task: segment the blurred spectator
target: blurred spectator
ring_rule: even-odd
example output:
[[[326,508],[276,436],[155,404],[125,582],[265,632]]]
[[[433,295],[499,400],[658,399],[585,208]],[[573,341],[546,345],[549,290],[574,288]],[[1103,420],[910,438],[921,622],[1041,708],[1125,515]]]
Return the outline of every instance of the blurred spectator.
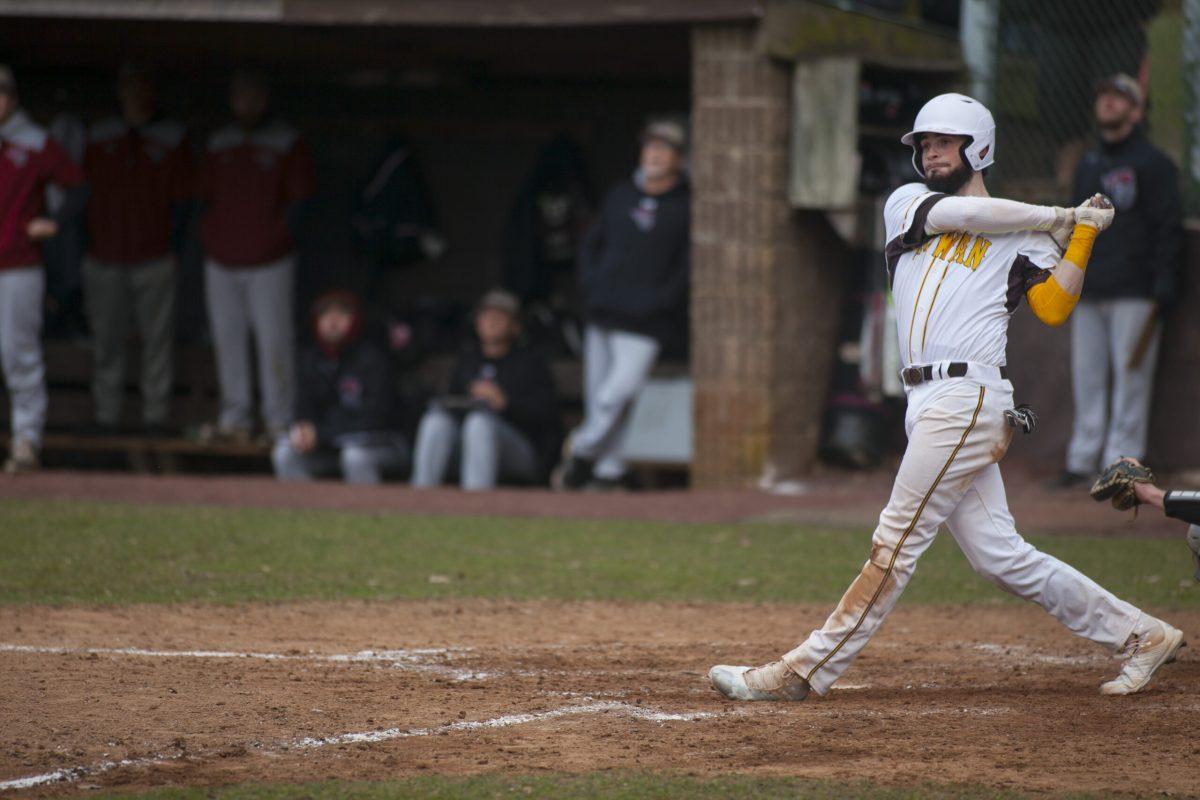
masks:
[[[45,287],[45,274],[38,244],[55,236],[61,221],[72,219],[84,210],[87,193],[82,172],[57,143],[19,107],[15,79],[9,67],[0,65],[0,359],[11,406],[11,444],[5,470],[11,474],[37,469],[47,401],[40,336]],[[63,202],[53,219],[42,212],[47,184],[56,183],[65,190]]]
[[[298,370],[299,378],[295,418],[287,437],[278,439],[271,454],[276,475],[282,480],[307,480],[341,474],[347,483],[378,484],[386,474],[398,474],[407,466],[409,451],[403,436],[392,429],[391,414],[395,398],[389,359],[383,347],[362,335],[362,316],[357,296],[337,289],[321,295],[314,303],[313,316],[315,343],[301,351]]]
[[[554,387],[548,364],[539,352],[516,344],[520,333],[519,300],[508,291],[492,290],[481,299],[475,318],[475,331],[479,340],[462,353],[454,370],[447,394],[433,401],[421,421],[416,444],[413,485],[422,488],[441,485],[452,462],[458,461],[462,489],[473,490],[491,489],[499,482],[533,483],[543,480],[561,437]]]
[[[43,243],[42,249],[47,273],[48,317],[46,321],[46,337],[86,339],[87,329],[83,308],[82,264],[85,252],[85,220],[80,215],[61,222],[58,234]],[[74,163],[82,164],[87,141],[87,128],[79,114],[74,111],[68,90],[59,88],[54,94],[52,117],[47,129],[49,134],[63,149]],[[51,183],[45,193],[46,212],[52,216],[58,214],[66,199],[65,190]]]
[[[176,228],[183,223],[192,183],[189,150],[183,124],[157,116],[155,84],[149,72],[127,63],[119,73],[116,89],[120,114],[91,126],[83,167],[91,188],[88,210],[88,258],[84,267],[86,305],[93,336],[95,422],[100,429],[112,431],[119,426],[124,395],[126,345],[131,321],[135,324],[141,341],[141,368],[142,420],[148,432],[162,431],[168,425],[172,389],[174,312],[177,265],[171,246]]]
[[[643,132],[640,165],[632,180],[617,185],[607,195],[598,216],[589,229],[580,252],[580,279],[587,316],[584,347],[585,418],[570,436],[567,456],[554,478],[558,488],[579,489],[590,484],[602,489],[620,486],[627,476],[620,452],[630,407],[646,382],[663,343],[677,328],[680,309],[685,307],[690,274],[689,261],[690,188],[683,170],[687,135],[683,125],[670,119],[651,122]]]
[[[503,259],[504,285],[521,299],[529,325],[526,332],[533,340],[563,354],[579,355],[582,348],[575,285],[576,262],[579,249],[594,203],[582,148],[569,136],[559,133],[539,150],[533,170],[521,186],[506,224]]]
[[[1181,210],[1176,168],[1167,156],[1148,142],[1140,126],[1144,107],[1141,87],[1131,76],[1119,74],[1100,83],[1094,100],[1101,141],[1083,157],[1074,179],[1074,203],[1099,191],[1112,198],[1117,212],[1111,228],[1103,234],[1091,258],[1081,298],[1072,320],[1072,370],[1075,416],[1066,469],[1056,483],[1064,488],[1088,482],[1100,467],[1122,456],[1144,458],[1148,419],[1161,327],[1159,316],[1174,301],[1182,246]]]
[[[294,127],[268,117],[269,89],[262,75],[238,72],[231,82],[230,102],[235,121],[210,136],[201,173],[201,198],[206,205],[201,234],[206,249],[205,284],[211,331],[215,347],[222,405],[214,434],[219,438],[247,439],[253,426],[253,390],[247,339],[252,332],[256,344],[263,417],[268,434],[275,437],[289,429],[295,400],[294,309],[295,258],[293,237],[302,204],[314,191],[313,163],[307,146]]]

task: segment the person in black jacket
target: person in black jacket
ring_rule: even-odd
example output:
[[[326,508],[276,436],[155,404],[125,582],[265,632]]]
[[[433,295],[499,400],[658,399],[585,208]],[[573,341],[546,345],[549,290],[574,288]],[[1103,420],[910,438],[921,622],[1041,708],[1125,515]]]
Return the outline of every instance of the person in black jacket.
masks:
[[[670,119],[651,122],[643,131],[640,165],[632,180],[619,183],[608,194],[583,243],[579,258],[580,280],[587,317],[584,347],[585,416],[581,425],[572,432],[566,460],[555,473],[555,488],[578,489],[591,485],[600,488],[620,486],[625,477],[625,464],[620,455],[629,409],[646,382],[663,343],[679,326],[680,310],[686,307],[690,273],[690,187],[683,171],[687,135],[682,124]]]
[[[373,484],[380,483],[384,475],[402,472],[410,457],[404,437],[393,429],[390,418],[395,401],[389,358],[383,348],[361,335],[361,314],[358,299],[348,291],[334,290],[319,296],[314,304],[315,343],[301,352],[295,421],[285,437],[278,440],[271,454],[276,475],[280,480],[308,480],[340,473],[348,483]]]
[[[1065,471],[1055,483],[1064,488],[1089,482],[1100,466],[1123,456],[1142,458],[1145,454],[1149,411],[1161,329],[1160,316],[1175,299],[1183,239],[1177,171],[1170,159],[1148,141],[1142,129],[1143,103],[1142,89],[1134,78],[1120,73],[1100,83],[1094,105],[1101,141],[1084,156],[1075,174],[1074,191],[1076,203],[1099,191],[1111,197],[1116,210],[1114,222],[1098,241],[1089,264],[1080,302],[1072,318],[1072,372],[1075,415]]]
[[[414,487],[425,488],[441,485],[452,462],[457,460],[463,490],[487,490],[502,482],[534,483],[543,480],[562,436],[554,387],[548,364],[539,352],[516,344],[520,333],[520,302],[509,292],[497,289],[484,294],[475,316],[476,339],[462,353],[455,368],[446,394],[432,401],[418,428],[413,479]]]

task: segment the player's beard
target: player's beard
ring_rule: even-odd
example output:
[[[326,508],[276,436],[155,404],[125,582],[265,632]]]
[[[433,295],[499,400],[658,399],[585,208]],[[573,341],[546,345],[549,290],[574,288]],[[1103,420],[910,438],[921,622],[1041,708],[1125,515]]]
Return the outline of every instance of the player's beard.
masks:
[[[952,195],[956,193],[972,178],[973,170],[965,163],[961,163],[947,174],[940,177],[928,177],[925,184],[933,191],[944,194]]]

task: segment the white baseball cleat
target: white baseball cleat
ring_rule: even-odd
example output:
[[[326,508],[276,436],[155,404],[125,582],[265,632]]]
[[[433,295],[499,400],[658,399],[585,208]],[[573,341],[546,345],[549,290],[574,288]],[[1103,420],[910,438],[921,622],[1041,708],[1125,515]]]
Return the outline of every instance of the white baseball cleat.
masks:
[[[810,689],[809,684],[780,660],[761,667],[718,665],[710,669],[709,678],[713,687],[728,699],[746,701],[799,701],[805,699]]]
[[[1119,653],[1125,662],[1117,678],[1101,685],[1100,690],[1103,695],[1126,695],[1140,692],[1146,687],[1159,667],[1174,660],[1178,652],[1185,644],[1182,632],[1162,621],[1152,619],[1148,630],[1134,632]]]

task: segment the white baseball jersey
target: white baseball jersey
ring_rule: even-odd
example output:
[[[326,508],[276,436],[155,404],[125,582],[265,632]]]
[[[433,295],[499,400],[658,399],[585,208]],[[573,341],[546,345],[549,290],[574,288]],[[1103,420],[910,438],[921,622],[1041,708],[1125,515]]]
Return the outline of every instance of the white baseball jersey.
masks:
[[[1061,256],[1048,233],[1031,231],[999,235],[953,232],[929,236],[925,231],[926,218],[933,205],[943,196],[930,190],[925,184],[911,183],[897,189],[886,202],[884,213],[887,241],[886,258],[896,314],[900,356],[904,366],[929,364],[940,361],[966,361],[999,367],[1006,364],[1007,324],[1028,287],[1047,278]]]

